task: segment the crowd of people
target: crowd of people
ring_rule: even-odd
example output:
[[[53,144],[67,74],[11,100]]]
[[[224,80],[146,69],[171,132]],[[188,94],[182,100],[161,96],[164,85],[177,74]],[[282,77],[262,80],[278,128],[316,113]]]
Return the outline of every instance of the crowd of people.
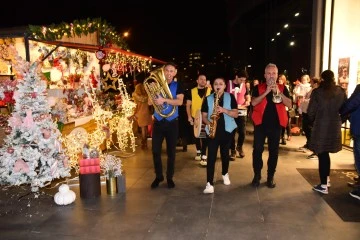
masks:
[[[195,87],[187,89],[175,77],[177,73],[177,66],[173,63],[168,63],[163,66],[164,76],[172,96],[157,94],[155,98],[151,99],[145,93],[143,84],[139,82],[133,95],[138,106],[135,114],[138,125],[141,129],[141,143],[143,149],[147,149],[148,128],[151,124],[152,140],[152,153],[155,176],[150,188],[157,188],[164,179],[163,168],[161,156],[163,140],[166,140],[166,152],[167,158],[166,177],[168,188],[174,188],[175,184],[173,180],[176,154],[176,148],[179,135],[179,128],[183,123],[195,129],[189,136],[184,135],[184,130],[180,131],[183,135],[185,144],[182,150],[187,151],[186,144],[193,141],[196,147],[195,160],[200,161],[200,165],[206,167],[207,176],[204,194],[214,193],[214,178],[215,164],[219,148],[222,167],[223,185],[230,185],[229,163],[237,158],[245,157],[243,146],[246,134],[246,122],[251,121],[254,127],[253,137],[252,163],[254,176],[251,182],[253,187],[259,187],[262,176],[264,144],[267,144],[268,153],[266,179],[266,186],[271,189],[276,187],[275,176],[279,153],[279,145],[291,140],[293,126],[297,127],[306,138],[306,144],[298,149],[300,151],[312,153],[306,158],[319,160],[319,184],[313,186],[313,190],[325,194],[329,193],[328,189],[331,185],[330,180],[330,153],[336,153],[342,149],[341,132],[341,125],[348,119],[351,123],[350,129],[354,142],[354,156],[357,173],[360,177],[360,83],[348,100],[344,89],[340,86],[336,85],[334,73],[329,70],[322,72],[319,78],[303,74],[293,88],[284,74],[280,74],[277,66],[271,62],[266,66],[264,72],[264,81],[260,82],[256,79],[250,84],[247,72],[243,70],[234,73],[234,79],[227,80],[221,76],[216,77],[211,85],[204,72],[197,76]],[[351,196],[360,200],[360,181],[358,176],[352,185],[355,189],[350,192]],[[155,107],[150,124],[151,115],[149,106]],[[295,112],[297,121],[293,121]]]

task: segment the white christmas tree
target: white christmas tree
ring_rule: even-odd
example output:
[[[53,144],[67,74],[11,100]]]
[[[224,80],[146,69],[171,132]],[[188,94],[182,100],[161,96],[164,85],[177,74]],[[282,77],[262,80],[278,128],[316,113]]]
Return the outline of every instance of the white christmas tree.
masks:
[[[22,67],[22,73],[23,79],[18,81],[17,89],[14,93],[14,98],[16,102],[12,115],[9,119],[8,136],[6,137],[4,146],[0,150],[0,183],[13,185],[30,184],[32,192],[37,192],[40,188],[50,184],[53,179],[70,176],[70,168],[68,164],[68,157],[63,153],[60,138],[61,134],[58,129],[56,123],[52,120],[50,112],[51,110],[46,98],[47,92],[47,83],[41,79],[40,65],[37,61],[31,65],[23,62]]]

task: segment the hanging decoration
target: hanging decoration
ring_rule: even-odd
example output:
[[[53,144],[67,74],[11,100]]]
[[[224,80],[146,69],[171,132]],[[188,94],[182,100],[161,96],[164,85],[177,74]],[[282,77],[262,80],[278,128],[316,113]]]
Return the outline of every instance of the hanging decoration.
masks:
[[[90,33],[98,32],[99,36],[100,46],[109,46],[115,44],[119,47],[123,49],[128,49],[127,43],[125,41],[123,37],[116,32],[114,27],[110,25],[104,20],[100,18],[93,19],[87,18],[88,19],[76,20],[71,23],[67,23],[63,22],[57,25],[53,24],[49,26],[38,26],[30,25],[29,27],[30,35],[34,38],[40,40],[45,40],[54,41],[62,39],[65,36],[70,37],[81,36],[82,34],[87,35]]]

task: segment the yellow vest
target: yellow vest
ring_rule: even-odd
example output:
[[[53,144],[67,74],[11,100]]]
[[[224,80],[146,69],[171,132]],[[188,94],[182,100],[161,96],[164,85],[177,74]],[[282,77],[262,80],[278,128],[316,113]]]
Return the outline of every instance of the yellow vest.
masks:
[[[197,110],[201,109],[201,107],[203,99],[199,96],[198,92],[198,88],[196,87],[192,89],[191,90],[192,101],[191,106],[191,114],[194,119],[197,111]],[[205,97],[211,94],[211,89],[210,88],[206,88],[206,90]]]

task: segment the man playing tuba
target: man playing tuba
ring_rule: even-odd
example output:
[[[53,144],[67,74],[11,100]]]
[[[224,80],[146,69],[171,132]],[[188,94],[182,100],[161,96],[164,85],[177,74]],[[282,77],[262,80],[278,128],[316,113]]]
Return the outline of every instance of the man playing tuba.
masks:
[[[155,70],[156,74],[152,73],[154,82],[150,82],[149,78],[145,80],[144,85],[149,97],[148,105],[154,105],[155,110],[154,115],[154,120],[152,136],[152,148],[153,160],[156,177],[152,183],[150,188],[157,188],[164,179],[161,156],[163,141],[165,137],[167,149],[166,148],[167,156],[167,170],[166,175],[168,188],[174,188],[175,184],[173,180],[176,147],[178,136],[179,123],[178,122],[178,106],[183,105],[184,91],[183,87],[179,82],[174,80],[177,73],[176,65],[170,62],[165,64],[162,68]],[[159,89],[160,86],[163,89]]]

